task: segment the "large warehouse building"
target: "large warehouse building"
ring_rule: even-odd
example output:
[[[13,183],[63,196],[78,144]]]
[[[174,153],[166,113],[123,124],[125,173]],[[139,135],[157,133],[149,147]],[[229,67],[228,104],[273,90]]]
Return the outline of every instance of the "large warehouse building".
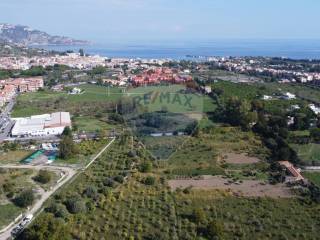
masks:
[[[58,112],[50,114],[37,115],[25,118],[14,118],[15,124],[10,134],[14,137],[19,137],[23,136],[27,137],[38,136],[61,135],[64,130],[67,126],[71,127],[71,123],[70,114],[67,112]]]

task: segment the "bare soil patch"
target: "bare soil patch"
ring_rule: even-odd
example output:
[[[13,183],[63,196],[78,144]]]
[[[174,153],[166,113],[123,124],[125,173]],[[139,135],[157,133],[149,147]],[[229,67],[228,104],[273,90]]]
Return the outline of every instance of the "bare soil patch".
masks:
[[[189,187],[206,190],[213,189],[225,190],[230,191],[236,195],[240,196],[251,197],[260,197],[283,198],[289,198],[294,196],[289,187],[284,184],[279,184],[273,185],[257,180],[243,180],[242,183],[233,183],[228,179],[224,178],[220,176],[204,176],[203,179],[196,180],[194,179],[184,180],[186,179],[178,180],[170,180],[169,185],[172,190],[176,190],[178,187],[183,189]]]
[[[233,164],[252,164],[260,162],[261,160],[255,157],[251,157],[244,154],[228,153],[224,155],[223,154],[222,160],[226,162],[226,163]]]

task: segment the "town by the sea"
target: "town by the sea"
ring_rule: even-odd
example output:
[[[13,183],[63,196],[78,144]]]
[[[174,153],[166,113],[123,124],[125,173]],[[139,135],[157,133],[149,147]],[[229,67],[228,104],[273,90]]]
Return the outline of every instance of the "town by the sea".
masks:
[[[320,59],[320,40],[310,40],[306,39],[292,40],[248,40],[239,39],[235,40],[224,40],[202,41],[174,42],[159,42],[139,43],[135,42],[129,43],[95,43],[85,46],[43,46],[41,47],[48,50],[65,51],[70,50],[76,52],[81,48],[88,54],[93,55],[98,55],[113,58],[132,58],[155,59],[171,59],[178,60],[185,59],[189,60],[196,59],[202,59],[208,57],[216,56],[225,57],[230,56],[237,57],[250,56],[255,57],[259,56],[266,57],[279,57],[295,59]]]

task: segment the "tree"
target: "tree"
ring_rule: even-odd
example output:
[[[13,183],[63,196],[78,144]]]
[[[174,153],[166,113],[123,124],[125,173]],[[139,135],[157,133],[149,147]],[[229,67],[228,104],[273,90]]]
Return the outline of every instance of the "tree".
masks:
[[[89,186],[85,189],[84,193],[87,197],[92,198],[96,198],[98,194],[98,192],[95,186]]]
[[[32,190],[26,190],[21,193],[14,199],[14,203],[18,206],[24,208],[29,206],[32,205],[35,199],[35,198],[34,194]]]
[[[205,214],[203,210],[204,209],[198,208],[194,210],[192,216],[192,217],[195,222],[195,223],[200,224],[205,222],[206,218]]]
[[[51,181],[51,175],[49,171],[44,170],[40,170],[37,176],[34,177],[34,180],[40,183],[45,184]]]
[[[114,180],[118,182],[119,183],[123,183],[124,181],[124,177],[120,175],[116,175],[118,176],[115,176]]]
[[[193,121],[193,122],[187,125],[185,129],[185,133],[189,135],[190,135],[196,130],[198,126],[198,122],[197,121]]]
[[[151,176],[149,176],[144,179],[144,184],[149,185],[150,185],[150,186],[155,184],[155,179],[156,181],[155,177]]]
[[[68,211],[73,214],[81,213],[86,211],[86,207],[84,202],[79,197],[75,196],[73,196],[67,200],[65,204],[67,208]]]
[[[140,165],[139,170],[141,172],[146,173],[151,172],[152,168],[152,166],[151,162],[144,162]]]
[[[65,127],[63,132],[62,135],[63,136],[68,136],[72,137],[72,131],[70,127],[68,126],[66,127]]]
[[[316,142],[320,142],[320,128],[314,128],[316,129],[312,129],[310,132],[310,135],[312,139]]]
[[[61,142],[60,140],[59,151],[59,157],[62,159],[66,159],[70,158],[75,154],[77,153],[77,149],[73,141],[72,137],[71,137],[67,135],[65,136],[63,136]]]
[[[64,205],[60,203],[53,203],[50,205],[45,210],[46,212],[54,214],[55,217],[57,218],[61,218],[66,219],[68,216],[68,212],[65,205]]]
[[[39,218],[37,218],[37,219],[34,224],[33,224],[22,232],[22,234],[17,238],[20,240],[55,240],[70,240],[72,239],[70,235],[69,230],[63,220],[54,218],[53,214],[49,213],[45,213],[47,214],[41,214]]]
[[[223,239],[223,233],[224,229],[223,224],[217,221],[213,221],[209,223],[207,227],[207,236],[208,236],[210,240],[212,239],[213,240],[217,239],[218,240]]]

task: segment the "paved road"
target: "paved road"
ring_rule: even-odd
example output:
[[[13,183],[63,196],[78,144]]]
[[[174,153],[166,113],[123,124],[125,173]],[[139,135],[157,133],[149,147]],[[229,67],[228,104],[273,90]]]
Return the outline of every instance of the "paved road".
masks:
[[[37,166],[31,165],[0,165],[1,168],[14,169],[33,169],[38,170],[45,169],[53,171],[59,171],[64,173],[64,174],[53,188],[46,192],[43,192],[40,199],[35,204],[29,211],[24,214],[26,215],[31,214],[35,215],[39,210],[41,210],[43,203],[54,193],[61,187],[71,179],[77,172],[75,169],[67,167],[54,166],[46,165],[35,165]],[[86,169],[98,159],[111,145],[115,140],[113,137],[112,141],[105,146],[90,162],[84,169],[85,170]],[[0,234],[0,240],[5,240],[11,237],[11,231],[22,222],[20,221],[12,226],[6,231],[4,233]]]
[[[0,137],[0,142],[5,140],[8,137],[11,130],[15,122],[11,121],[10,116],[12,110],[15,104],[16,101],[15,97],[17,96],[14,96],[9,102],[2,110],[0,116],[0,130],[1,128]]]
[[[92,160],[86,165],[88,166],[85,166],[84,170],[88,168],[89,166],[93,164],[95,160],[101,156],[104,151],[106,151],[106,149],[108,149],[111,144],[115,141],[115,138],[113,138],[109,144],[106,145],[108,146],[105,146]]]

